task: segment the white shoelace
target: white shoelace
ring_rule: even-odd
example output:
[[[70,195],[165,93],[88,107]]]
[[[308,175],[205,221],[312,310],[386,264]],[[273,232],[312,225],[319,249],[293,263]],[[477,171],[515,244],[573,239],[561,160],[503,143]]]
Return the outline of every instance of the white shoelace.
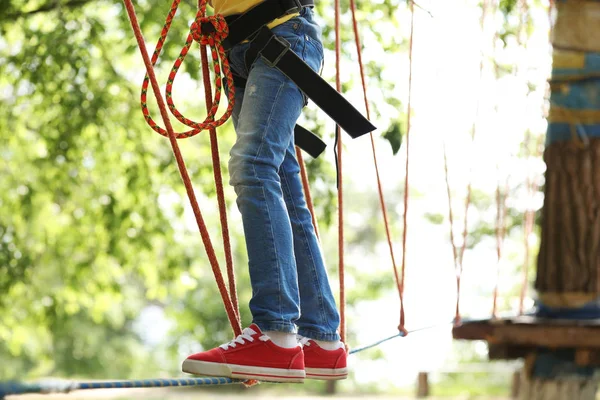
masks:
[[[237,336],[236,338],[229,342],[218,346],[224,350],[227,350],[229,347],[234,348],[238,345],[237,344],[243,345],[247,342],[245,341],[252,342],[254,341],[253,335],[257,334],[257,332],[250,328],[245,328],[242,332],[242,334]],[[267,341],[271,339],[265,335],[261,335],[258,339],[262,341]]]

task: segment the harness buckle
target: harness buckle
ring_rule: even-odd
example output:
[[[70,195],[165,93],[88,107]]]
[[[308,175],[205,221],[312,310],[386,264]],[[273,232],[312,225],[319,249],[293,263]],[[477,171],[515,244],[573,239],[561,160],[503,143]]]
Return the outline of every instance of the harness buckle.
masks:
[[[303,7],[303,6],[300,0],[293,0],[295,6],[290,8],[285,11],[285,15],[289,15],[299,13],[302,11]]]
[[[280,43],[284,47],[279,54],[272,62],[263,55],[261,50],[261,56],[266,64],[270,67],[274,68],[285,54],[290,50],[291,46],[290,42],[283,38],[281,38],[273,34],[269,39],[267,43],[263,48],[263,50],[269,45],[272,40],[275,40]]]

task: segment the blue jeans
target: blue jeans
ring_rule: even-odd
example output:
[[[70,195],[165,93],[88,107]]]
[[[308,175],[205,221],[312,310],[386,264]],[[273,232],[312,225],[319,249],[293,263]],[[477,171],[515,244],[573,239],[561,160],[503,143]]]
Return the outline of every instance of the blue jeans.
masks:
[[[237,205],[242,216],[248,254],[252,293],[250,304],[253,320],[262,330],[295,333],[297,326],[299,334],[317,340],[338,340],[339,317],[328,279],[321,250],[305,200],[296,157],[293,129],[307,100],[299,88],[280,71],[267,65],[260,57],[250,66],[245,65],[244,56],[249,45],[244,43],[233,46],[229,55],[231,67],[237,75],[247,79],[246,88],[236,88],[236,101],[233,118],[237,139],[231,150],[229,163],[230,183],[234,188],[237,196]],[[292,50],[317,72],[324,61],[320,27],[314,22],[312,10],[305,8],[300,15],[274,28],[272,32],[290,42]]]

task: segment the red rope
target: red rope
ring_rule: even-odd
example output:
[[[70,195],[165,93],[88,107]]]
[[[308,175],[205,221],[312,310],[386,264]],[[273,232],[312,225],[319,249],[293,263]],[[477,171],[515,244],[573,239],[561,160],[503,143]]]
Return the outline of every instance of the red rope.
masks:
[[[472,185],[470,181],[467,186],[467,194],[465,199],[464,218],[463,222],[464,226],[462,237],[463,241],[460,250],[456,244],[454,233],[454,216],[452,202],[452,198],[449,180],[449,173],[446,147],[444,146],[444,163],[445,179],[448,199],[449,211],[450,233],[450,239],[453,251],[453,256],[456,275],[456,282],[457,294],[455,312],[455,323],[459,323],[461,319],[460,308],[461,280],[463,268],[463,260],[466,247],[466,243],[468,232],[468,212],[470,208],[471,200]]]
[[[397,264],[396,264],[387,211],[379,170],[375,141],[372,132],[370,138],[376,177],[378,189],[380,204],[384,221],[385,230],[397,288],[399,294],[400,304],[400,321],[398,329],[406,333],[404,326],[403,285],[399,275]],[[356,46],[364,100],[367,117],[370,121],[370,109],[367,91],[363,60],[362,59],[362,50],[356,15],[356,9],[355,0],[350,0],[350,7],[352,15],[353,27]],[[409,95],[409,115],[410,113],[410,93]],[[406,253],[406,247],[403,247],[403,253]],[[411,31],[411,45],[412,43],[412,29]],[[412,53],[409,56],[412,62]]]
[[[445,180],[447,192],[450,229],[450,241],[452,246],[453,254],[453,259],[455,267],[456,277],[457,293],[457,297],[455,311],[455,322],[460,321],[460,312],[459,308],[460,298],[460,276],[457,263],[459,258],[458,257],[458,251],[455,240],[454,235],[454,218],[452,202],[452,198],[449,180],[449,172],[447,154],[445,143],[444,144],[443,150],[444,162]]]
[[[405,183],[404,190],[404,204],[403,227],[403,236],[402,243],[403,247],[401,280],[402,284],[401,289],[401,295],[403,296],[405,284],[406,257],[408,224],[407,219],[408,221],[409,189],[409,170],[410,148],[411,116],[412,84],[412,78],[413,64],[412,60],[414,32],[414,2],[410,0],[411,22],[411,27],[409,45],[409,86],[408,91],[409,95],[408,100],[406,143]],[[404,302],[403,300],[401,303],[401,319],[399,329],[406,332],[405,325]]]
[[[496,194],[497,208],[497,226],[496,230],[497,240],[497,252],[498,266],[496,280],[496,284],[494,289],[492,315],[495,319],[497,316],[497,300],[499,289],[500,264],[505,236],[507,230],[506,225],[506,203],[508,192],[508,177],[503,198],[501,197],[500,188],[500,182],[498,181]],[[529,251],[530,253],[529,238],[533,221],[530,217],[530,208],[529,203],[532,195],[531,188],[532,189],[530,172],[528,169],[526,173],[527,207],[525,211],[523,226],[524,230],[524,260],[523,265],[524,273],[519,302],[519,314],[523,314],[523,304],[527,289],[528,279]],[[516,38],[518,47],[523,46],[523,34],[526,29],[529,7],[527,0],[519,0],[518,4],[519,10],[519,24],[517,30]],[[530,133],[528,129],[525,135],[524,146],[525,157],[529,163],[530,149]],[[495,67],[496,79],[498,79],[499,71],[498,63],[495,63]],[[514,69],[513,75],[517,77],[519,73],[518,63]],[[498,43],[498,33],[496,32],[494,39],[494,43]]]
[[[229,288],[229,292],[238,323],[241,324],[234,269],[231,247],[226,205],[222,177],[221,162],[220,160],[217,133],[215,128],[210,128],[209,133],[211,148],[213,171],[217,196],[221,228],[225,257]],[[208,67],[208,59],[205,46],[200,47],[205,95],[205,99],[207,111],[211,108],[212,95],[211,91],[209,70]]]
[[[503,194],[500,185],[500,180],[498,180],[496,190],[496,203],[497,207],[496,220],[496,240],[497,262],[497,266],[495,284],[493,294],[492,318],[497,318],[497,314],[499,290],[499,281],[501,269],[500,267],[503,255],[503,250],[506,231],[506,204],[508,189],[508,179],[507,179]]]
[[[536,181],[531,175],[530,167],[528,169],[526,178],[527,200],[527,205],[523,225],[524,223],[524,255],[523,266],[522,283],[519,302],[519,314],[522,315],[524,311],[524,301],[526,297],[529,283],[530,243],[531,236],[535,222],[535,212],[531,204],[538,189],[538,185]],[[529,158],[532,156],[530,149],[531,136],[529,131],[527,131],[524,145],[525,151],[525,156],[528,160],[528,164],[530,162]],[[542,146],[538,143],[536,143],[537,148],[534,156],[539,157],[538,150]]]
[[[338,249],[340,300],[340,334],[342,342],[346,343],[346,328],[345,307],[346,309],[345,284],[344,247],[344,226],[343,189],[342,146],[342,138],[339,125],[336,125],[337,147],[338,179],[337,183],[338,187]],[[341,92],[341,81],[340,70],[341,48],[340,21],[340,0],[335,0],[335,18],[336,68],[336,87],[337,91]]]
[[[200,5],[194,21],[191,25],[185,44],[173,66],[166,87],[166,101],[173,115],[182,123],[194,129],[175,134],[177,138],[184,138],[193,136],[203,130],[215,128],[225,123],[232,113],[235,101],[234,90],[228,90],[228,107],[225,113],[216,121],[215,118],[220,102],[222,83],[222,75],[224,75],[229,88],[234,88],[233,77],[221,41],[228,36],[228,27],[222,15],[206,17],[206,0]],[[215,75],[215,95],[207,116],[203,122],[199,123],[184,117],[175,107],[172,97],[172,88],[174,80],[180,67],[188,53],[193,41],[198,41],[202,46],[207,45],[211,47],[211,51]],[[174,0],[168,14],[151,60],[151,66],[155,65],[161,53],[167,36],[181,0]],[[142,85],[141,98],[142,111],[147,122],[153,130],[164,136],[168,136],[168,132],[159,126],[151,117],[147,104],[147,92],[149,81],[149,77],[147,72]],[[201,34],[201,23],[211,23],[216,31],[210,35]],[[219,63],[224,67],[222,73]]]
[[[449,209],[450,237],[453,253],[456,276],[456,286],[457,290],[455,314],[455,323],[457,324],[461,322],[460,306],[461,280],[463,269],[463,261],[466,248],[466,244],[468,233],[468,215],[471,203],[472,191],[472,182],[470,178],[467,187],[467,192],[464,204],[464,214],[462,238],[462,245],[459,251],[457,247],[454,236],[454,219],[452,203],[452,198],[449,180],[448,161],[446,147],[444,143],[444,164],[445,180],[447,192]],[[479,114],[479,107],[480,99],[478,99],[476,108],[475,119],[472,125],[471,132],[471,141],[474,142],[477,131],[477,122]],[[489,0],[484,0],[482,7],[482,13],[480,19],[480,27],[483,29],[489,6]],[[483,76],[484,64],[483,54],[480,58],[480,75],[479,73],[480,88],[481,90],[481,80]],[[477,95],[480,97],[481,93]]]
[[[530,241],[535,222],[535,211],[531,206],[534,196],[538,189],[538,184],[532,176],[529,167],[526,178],[527,200],[527,206],[524,218],[524,255],[522,277],[522,283],[519,301],[519,314],[522,315],[524,311],[524,302],[527,294],[529,283]],[[531,136],[528,129],[524,143],[525,155],[529,164],[531,155],[532,156],[530,148]],[[548,9],[549,39],[551,39],[554,27],[552,23],[552,13],[554,1],[550,0]],[[539,150],[544,146],[540,143],[536,143],[536,150],[533,156],[540,157]],[[549,86],[547,87],[545,99],[549,98]],[[527,10],[528,5],[525,0],[524,5]]]
[[[297,160],[299,164],[303,188],[308,208],[311,214],[312,221],[315,232],[317,239],[321,239],[320,238],[316,216],[313,204],[308,179],[305,163],[300,148],[296,147],[296,152]]]
[[[157,101],[161,116],[165,125],[168,136],[192,209],[214,274],[229,320],[236,336],[241,334],[241,327],[236,318],[236,314],[234,310],[222,276],[210,237],[196,199],[192,184],[188,173],[177,141],[177,137],[170,120],[165,102],[161,95],[160,90],[153,67],[153,63],[145,47],[145,42],[137,18],[134,7],[131,0],[123,0],[146,68],[148,79],[149,79]]]

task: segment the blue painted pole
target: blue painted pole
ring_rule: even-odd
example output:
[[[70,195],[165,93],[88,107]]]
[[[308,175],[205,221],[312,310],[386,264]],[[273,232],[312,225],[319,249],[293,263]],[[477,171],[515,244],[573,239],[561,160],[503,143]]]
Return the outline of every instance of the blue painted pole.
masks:
[[[539,294],[538,315],[551,318],[592,319],[600,318],[600,217],[594,216],[600,206],[600,114],[600,1],[583,1],[563,0],[556,3],[557,16],[553,37],[553,68],[550,83],[551,92],[546,141],[545,161],[547,165],[544,207],[542,211],[542,235],[535,288]]]
[[[556,22],[553,33],[553,67],[550,85],[551,91],[545,154],[546,165],[545,198],[542,213],[542,234],[535,287],[539,296],[537,312],[541,317],[579,320],[584,319],[600,319],[600,1],[589,1],[558,0],[556,4]],[[527,377],[520,398],[558,399],[557,389],[561,387],[562,398],[595,399],[596,383],[593,379],[596,365],[579,365],[576,361],[577,343],[573,343],[573,348],[557,351],[553,349],[537,349],[534,358],[528,359],[531,375]]]

